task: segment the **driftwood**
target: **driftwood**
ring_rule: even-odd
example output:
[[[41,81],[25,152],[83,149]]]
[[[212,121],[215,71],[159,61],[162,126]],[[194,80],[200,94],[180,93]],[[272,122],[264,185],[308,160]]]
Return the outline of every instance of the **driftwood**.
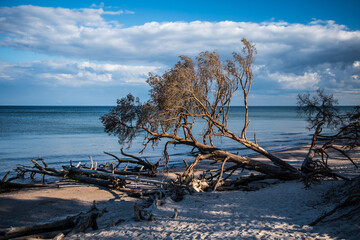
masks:
[[[115,167],[117,167],[122,163],[131,163],[143,166],[144,168],[149,170],[151,175],[155,175],[156,173],[156,171],[160,163],[160,159],[156,164],[154,164],[150,162],[146,159],[141,159],[141,158],[134,155],[128,154],[123,151],[123,149],[121,149],[121,154],[127,157],[129,157],[133,159],[134,160],[123,160],[116,156],[116,155],[106,152],[103,152],[106,154],[113,157],[118,161],[118,165]]]
[[[95,170],[103,172],[112,173],[114,174],[128,176],[126,175],[140,176],[153,177],[156,175],[151,174],[147,173],[149,172],[135,171],[119,170],[115,169],[110,169],[112,170],[105,168],[99,168],[95,169]],[[86,168],[85,166],[84,168]]]
[[[2,192],[6,192],[20,189],[25,188],[33,188],[50,187],[54,185],[40,184],[33,184],[19,183],[11,182],[11,181],[16,179],[19,177],[14,177],[7,180],[6,180],[10,173],[10,171],[7,172],[7,173],[0,182],[0,193]]]
[[[246,186],[250,183],[252,182],[259,181],[267,179],[273,179],[270,176],[261,174],[257,175],[255,175],[251,174],[251,175],[246,177],[242,177],[232,182],[232,186],[233,185],[236,187],[241,185],[244,186],[244,185]]]
[[[73,179],[81,182],[88,183],[105,187],[116,189],[124,188],[126,184],[126,181],[133,182],[140,182],[160,186],[164,186],[168,184],[165,182],[150,179],[140,178],[139,176],[145,174],[141,171],[137,172],[129,172],[122,170],[117,170],[112,165],[112,170],[105,168],[108,166],[102,167],[96,167],[96,171],[94,167],[92,158],[90,158],[91,162],[91,166],[89,170],[84,164],[78,163],[77,166],[73,166],[72,164],[65,166],[60,170],[53,168],[49,168],[45,161],[39,158],[38,160],[30,160],[34,165],[33,167],[25,166],[21,166],[17,167],[16,171],[18,174],[23,176],[26,173],[30,173],[30,176],[33,178],[35,174],[39,174],[43,176],[48,175],[58,177],[63,177]],[[4,181],[7,176],[6,175],[1,183],[4,187],[12,185],[19,188],[24,187],[33,187],[48,186],[46,185],[36,185],[30,184],[30,185],[6,183]],[[154,173],[150,174],[146,174],[148,176],[154,176]],[[44,166],[41,166],[39,162],[40,160]],[[132,177],[128,175],[136,175],[136,177]]]
[[[6,183],[0,182],[0,192],[5,191],[5,192],[8,191],[16,190],[26,188],[37,188],[50,187],[55,185],[43,184],[28,184],[22,183],[4,182]]]
[[[135,202],[134,207],[134,220],[136,221],[140,221],[144,220],[149,221],[154,221],[155,219],[152,213],[152,209],[150,210],[146,210],[142,208],[140,208]]]
[[[90,175],[101,178],[108,179],[117,179],[135,182],[142,182],[161,186],[163,185],[167,185],[167,182],[165,182],[149,179],[138,178],[126,176],[123,176],[110,173],[97,171],[88,169],[79,168],[68,166],[63,166],[64,170],[68,171],[70,174],[70,178],[73,173],[78,174]]]
[[[110,180],[101,179],[85,176],[80,175],[76,174],[70,174],[69,173],[68,178],[79,181],[80,182],[91,184],[95,185],[109,188],[113,189],[117,189],[122,186],[115,183],[115,180],[114,182]]]
[[[40,235],[44,235],[52,237],[58,236],[58,240],[61,235],[70,236],[77,233],[84,232],[90,227],[94,230],[98,229],[96,219],[101,216],[105,212],[98,209],[94,205],[88,212],[79,214],[74,216],[68,217],[64,219],[48,223],[34,225],[30,226],[20,227],[12,227],[0,230],[0,240],[16,238],[26,236]]]

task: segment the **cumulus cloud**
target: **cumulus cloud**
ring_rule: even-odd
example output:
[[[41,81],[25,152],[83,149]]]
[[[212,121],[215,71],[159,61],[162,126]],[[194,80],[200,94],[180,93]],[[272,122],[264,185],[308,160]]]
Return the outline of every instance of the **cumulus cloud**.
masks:
[[[300,89],[298,90],[312,89],[318,85],[319,81],[319,75],[316,73],[311,73],[305,72],[304,75],[287,74],[283,74],[276,72],[278,73],[275,73],[269,74],[269,77],[276,81],[277,81],[286,89]]]
[[[0,63],[0,81],[14,81],[25,82],[30,80],[38,82],[40,84],[45,84],[55,86],[69,86],[78,87],[88,85],[129,85],[143,84],[147,78],[149,72],[154,72],[158,71],[160,67],[154,66],[131,66],[116,64],[103,64],[88,62],[89,61],[84,62],[65,60],[59,60],[55,61],[49,60],[44,61],[40,61],[26,62],[14,64],[4,63]]]
[[[105,20],[107,15],[127,13],[122,11],[104,11],[101,4],[95,8],[80,9],[52,8],[30,6],[4,7],[0,8],[0,32],[3,36],[0,40],[0,46],[16,49],[34,51],[51,55],[59,55],[74,59],[89,59],[89,61],[99,61],[118,62],[122,66],[132,64],[163,65],[172,66],[180,55],[196,56],[200,51],[209,50],[214,50],[224,57],[231,57],[232,51],[241,51],[240,39],[244,37],[255,43],[258,50],[255,63],[259,69],[256,74],[257,78],[276,83],[280,89],[305,89],[311,87],[328,87],[334,89],[360,89],[358,78],[360,69],[360,31],[350,31],[345,26],[337,24],[333,21],[314,20],[306,24],[293,24],[285,22],[276,22],[272,21],[260,23],[227,21],[217,22],[196,21],[192,22],[149,22],[142,25],[125,27],[118,22]],[[97,82],[102,79],[111,84],[115,78],[111,71],[111,77],[93,65],[91,74],[75,75],[71,73],[74,79],[90,78]],[[57,74],[69,74],[64,71]],[[81,69],[79,64],[75,69]],[[21,67],[15,68],[20,72]]]
[[[244,37],[256,43],[259,54],[258,60],[262,62],[271,59],[294,68],[298,65],[305,65],[324,61],[325,57],[332,55],[328,60],[334,62],[341,61],[345,58],[359,54],[360,49],[358,42],[360,38],[360,31],[349,31],[343,26],[330,21],[326,22],[312,22],[306,25],[302,24],[291,24],[284,22],[269,22],[259,23],[226,21],[222,22],[205,22],[201,21],[187,22],[150,22],[142,25],[123,28],[120,24],[104,20],[103,15],[114,13],[107,12],[102,9],[79,9],[51,8],[31,6],[0,7],[0,32],[6,36],[1,41],[2,46],[20,49],[28,49],[49,54],[58,54],[71,57],[77,57],[104,60],[122,61],[130,59],[135,59],[148,61],[170,59],[182,54],[194,55],[203,50],[216,50],[225,55],[241,48],[240,40]]]

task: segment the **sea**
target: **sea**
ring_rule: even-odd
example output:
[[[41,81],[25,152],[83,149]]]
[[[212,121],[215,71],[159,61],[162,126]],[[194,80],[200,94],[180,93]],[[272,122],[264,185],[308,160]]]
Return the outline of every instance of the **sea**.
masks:
[[[13,170],[19,165],[32,166],[30,159],[44,158],[49,166],[59,168],[63,165],[68,165],[70,161],[74,164],[79,162],[90,164],[89,157],[99,164],[116,161],[111,157],[103,153],[108,152],[126,160],[126,157],[121,156],[120,149],[124,147],[124,152],[139,156],[153,162],[157,161],[162,158],[162,151],[165,140],[154,146],[149,145],[142,154],[138,153],[143,149],[143,139],[144,135],[140,134],[132,143],[131,147],[119,145],[117,137],[111,136],[104,132],[104,128],[99,118],[114,107],[108,106],[0,106],[0,179],[8,170]],[[258,144],[269,151],[277,151],[311,143],[311,132],[307,128],[307,123],[304,118],[299,117],[295,107],[258,107],[249,107],[249,117],[250,123],[247,133],[248,139],[253,140],[255,132]],[[190,163],[194,158],[191,147],[177,145],[169,147],[170,161],[170,166],[182,164],[184,159]],[[240,135],[244,122],[244,107],[231,107],[228,124],[228,128]],[[231,152],[247,156],[255,153],[236,142],[223,138],[217,138],[215,143],[218,147]],[[194,127],[195,135],[199,137],[204,132],[203,125],[199,123],[200,127]],[[341,110],[351,110],[351,107],[345,107]]]

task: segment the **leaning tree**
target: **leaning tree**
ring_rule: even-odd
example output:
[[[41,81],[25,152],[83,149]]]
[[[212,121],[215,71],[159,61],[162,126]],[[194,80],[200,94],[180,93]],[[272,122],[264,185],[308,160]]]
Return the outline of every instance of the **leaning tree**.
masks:
[[[304,161],[302,168],[298,169],[258,145],[255,134],[252,141],[246,133],[249,125],[248,106],[248,99],[253,81],[252,66],[256,52],[255,45],[242,38],[243,48],[241,53],[234,53],[231,60],[221,61],[218,54],[211,52],[202,52],[195,60],[182,55],[179,62],[172,68],[161,75],[150,74],[147,82],[150,86],[150,100],[143,103],[137,98],[130,94],[117,101],[117,106],[101,118],[107,133],[118,136],[120,144],[131,144],[132,140],[139,134],[144,133],[144,151],[149,145],[156,146],[161,139],[167,140],[163,150],[165,166],[169,161],[168,148],[169,144],[190,146],[198,150],[194,161],[187,169],[183,177],[188,180],[196,164],[205,159],[222,162],[221,173],[217,174],[221,178],[223,171],[233,171],[238,168],[243,168],[256,171],[267,177],[287,180],[294,179],[304,179],[308,182],[315,177],[324,176],[339,177],[325,164],[320,164],[314,158],[315,154],[322,154],[327,156],[327,149],[331,148],[336,149],[335,143],[341,140],[343,143],[355,137],[350,135],[359,132],[359,117],[345,124],[335,136],[329,136],[327,143],[320,147],[316,144],[323,126],[327,124],[339,126],[344,120],[340,121],[333,105],[336,103],[331,96],[327,96],[320,91],[318,97],[313,99],[307,95],[298,95],[300,111],[307,116],[315,131],[312,143],[309,152]],[[250,149],[266,157],[269,161],[258,161],[248,157],[226,151],[216,146],[214,139],[221,137],[229,139]],[[228,128],[231,101],[236,92],[241,92],[243,96],[244,112],[244,121],[241,130],[237,132]],[[193,133],[201,125],[205,122],[205,129],[201,135]],[[226,162],[233,163],[231,167],[223,169]],[[345,156],[351,159],[343,150],[339,149]]]

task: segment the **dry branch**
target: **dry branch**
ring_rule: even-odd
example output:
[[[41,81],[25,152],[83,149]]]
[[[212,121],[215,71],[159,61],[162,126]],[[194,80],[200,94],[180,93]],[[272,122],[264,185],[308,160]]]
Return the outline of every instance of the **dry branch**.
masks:
[[[159,167],[159,162],[155,164],[152,163],[145,159],[144,160],[136,156],[129,154],[124,153],[122,148],[121,150],[121,154],[127,157],[134,159],[135,160],[123,160],[116,156],[116,155],[106,152],[103,152],[106,154],[115,158],[118,162],[118,166],[122,163],[131,163],[143,166],[147,169],[150,170],[152,175],[155,175],[158,165]]]
[[[69,173],[73,173],[81,175],[81,174],[94,176],[99,177],[105,179],[117,179],[135,182],[142,182],[161,186],[164,185],[168,185],[166,184],[168,183],[155,180],[139,178],[124,176],[114,174],[105,172],[98,171],[87,169],[79,168],[68,166],[63,166],[64,170],[68,171]],[[70,177],[71,179],[71,174]]]
[[[40,184],[33,184],[19,183],[11,182],[11,181],[16,179],[19,177],[13,177],[7,180],[6,180],[10,173],[10,171],[7,172],[7,173],[0,182],[0,193],[2,192],[6,192],[20,189],[25,188],[33,188],[50,187],[54,185]]]

